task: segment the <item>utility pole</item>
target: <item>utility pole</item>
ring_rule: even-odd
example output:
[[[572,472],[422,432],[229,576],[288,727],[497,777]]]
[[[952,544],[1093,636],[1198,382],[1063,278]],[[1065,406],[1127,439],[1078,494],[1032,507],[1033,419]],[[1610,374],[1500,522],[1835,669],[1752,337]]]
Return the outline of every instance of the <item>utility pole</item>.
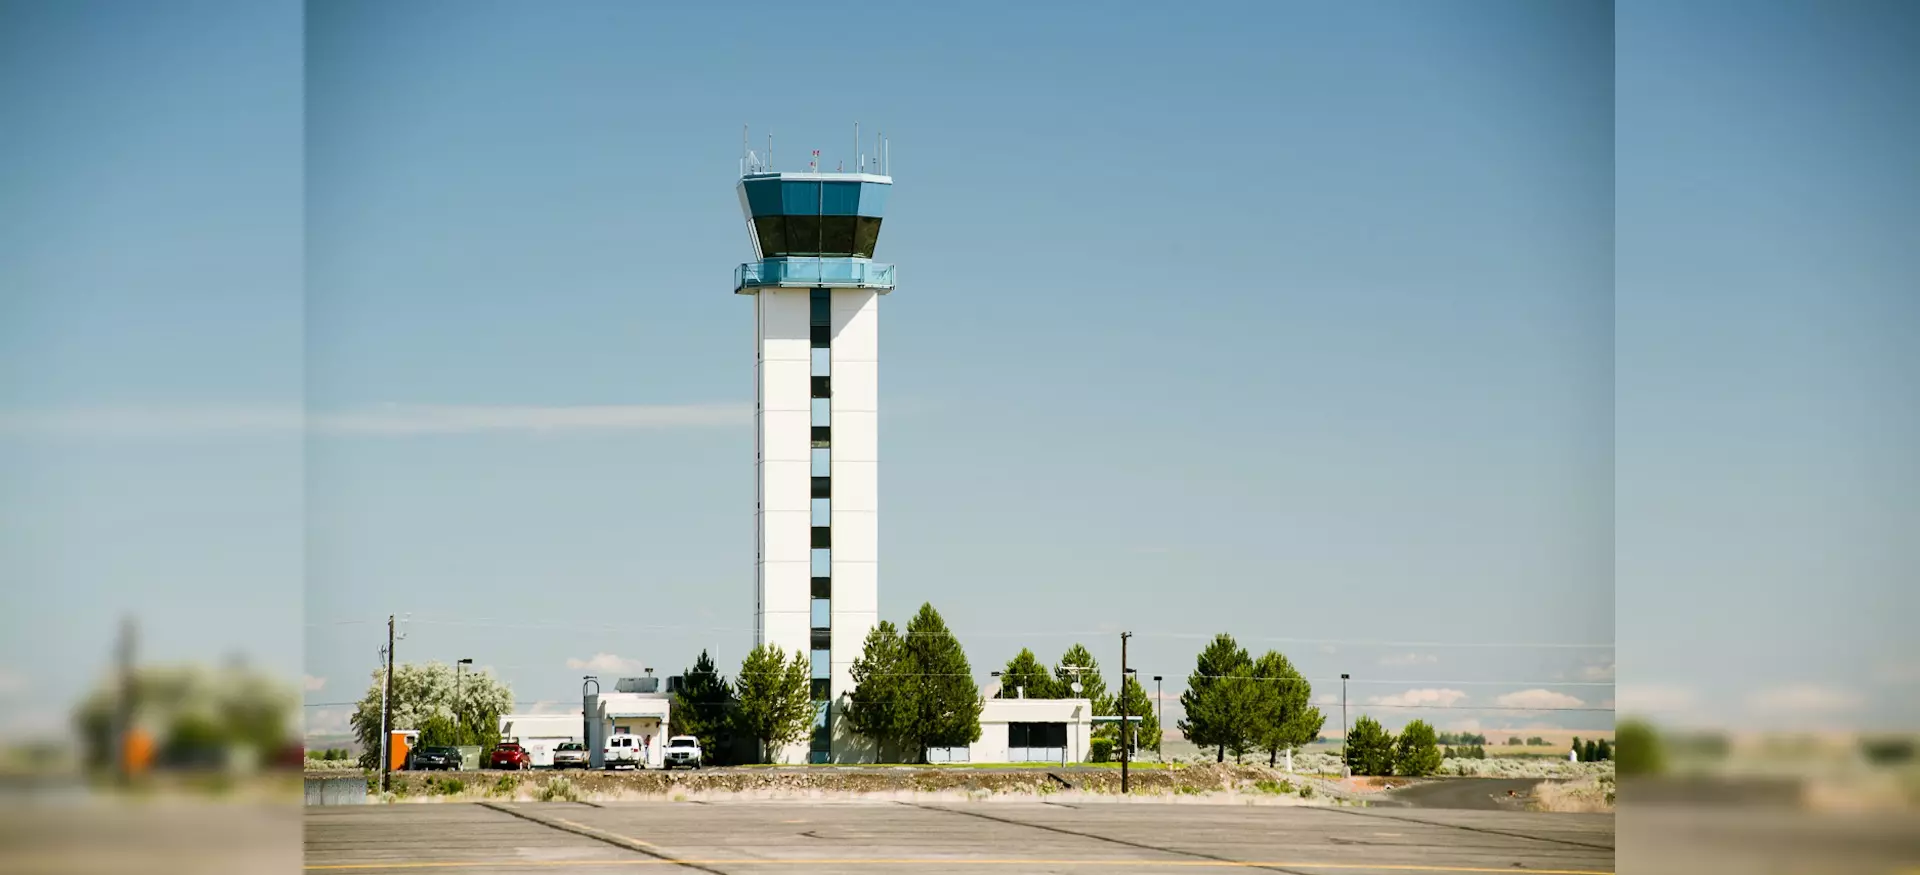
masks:
[[[1350,742],[1347,718],[1347,682],[1349,678],[1349,673],[1342,673],[1340,677],[1342,681],[1342,718],[1343,732],[1342,747],[1343,777],[1351,778],[1350,754]]]
[[[119,690],[113,734],[113,761],[116,767],[116,779],[123,786],[130,784],[133,767],[131,748],[136,691],[135,672],[135,642],[136,628],[132,616],[123,618],[117,655]]]
[[[1125,690],[1125,680],[1128,672],[1127,661],[1127,647],[1131,632],[1122,632],[1121,637],[1121,666],[1120,675],[1122,682],[1121,695],[1117,697],[1119,701],[1120,719],[1120,732],[1122,791],[1123,795],[1130,793],[1129,761],[1131,744],[1128,734],[1129,728]]]
[[[391,735],[391,685],[394,661],[395,627],[394,616],[390,614],[388,622],[388,641],[384,651],[385,667],[382,689],[382,733],[380,742],[381,756],[381,792],[390,792],[391,754],[389,747]]]

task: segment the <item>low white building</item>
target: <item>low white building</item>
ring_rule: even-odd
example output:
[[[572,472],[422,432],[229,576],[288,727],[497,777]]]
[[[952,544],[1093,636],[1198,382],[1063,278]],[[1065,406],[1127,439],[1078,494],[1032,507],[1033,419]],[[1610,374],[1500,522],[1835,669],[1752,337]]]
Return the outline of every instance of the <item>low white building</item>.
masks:
[[[583,737],[583,732],[590,728],[579,710],[555,714],[510,714],[499,719],[502,741],[516,741],[528,750],[536,767],[551,767],[553,749],[565,741],[585,742],[591,751],[612,735],[631,735],[640,737],[647,769],[664,766],[664,749],[671,708],[671,696],[659,691],[658,678],[620,678],[615,691],[589,697],[596,716],[594,738]]]
[[[986,699],[983,704],[980,720],[981,738],[969,746],[930,750],[929,761],[936,762],[1008,763],[1019,762],[1068,764],[1086,761],[1089,757],[1093,715],[1090,699]]]

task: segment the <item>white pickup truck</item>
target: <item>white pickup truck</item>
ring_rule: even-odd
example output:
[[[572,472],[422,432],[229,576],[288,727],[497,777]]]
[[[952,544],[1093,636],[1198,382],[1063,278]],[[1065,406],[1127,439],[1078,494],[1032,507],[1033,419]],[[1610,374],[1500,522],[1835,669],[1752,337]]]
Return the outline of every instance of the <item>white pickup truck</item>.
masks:
[[[664,753],[664,768],[668,770],[678,767],[685,767],[698,770],[702,764],[702,749],[697,738],[690,736],[673,736],[668,740]]]
[[[603,764],[605,769],[612,770],[623,766],[638,769],[644,769],[646,760],[646,750],[641,737],[629,734],[615,734],[606,739],[603,754]]]

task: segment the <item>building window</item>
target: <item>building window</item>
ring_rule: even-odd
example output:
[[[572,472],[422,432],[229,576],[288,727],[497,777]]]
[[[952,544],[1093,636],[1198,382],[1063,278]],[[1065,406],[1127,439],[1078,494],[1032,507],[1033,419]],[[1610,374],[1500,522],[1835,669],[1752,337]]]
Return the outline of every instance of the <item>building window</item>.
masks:
[[[811,348],[810,375],[816,377],[826,377],[831,375],[831,349],[824,347]]]
[[[811,652],[811,678],[815,680],[825,680],[830,679],[830,651],[826,649],[816,649]]]
[[[824,349],[830,347],[831,327],[827,325],[813,325],[810,330],[811,344],[814,349]]]
[[[810,400],[810,423],[813,428],[826,428],[831,426],[831,405],[828,399],[815,397]]]
[[[1066,724],[1062,722],[1017,722],[1008,724],[1008,757],[1010,762],[1059,762],[1064,759],[1067,740]]]
[[[811,598],[824,600],[831,598],[831,578],[826,576],[816,576],[811,579]]]
[[[826,399],[831,397],[830,377],[822,376],[813,376],[811,380],[811,394],[814,399]]]
[[[815,326],[831,326],[831,293],[825,289],[812,289],[809,297],[810,311],[810,325]]]
[[[827,426],[815,426],[811,428],[812,448],[829,448],[831,443],[830,433],[831,429]]]
[[[824,630],[830,627],[830,598],[816,597],[810,600],[810,612],[811,628],[817,630]]]
[[[831,630],[827,628],[813,628],[811,632],[811,645],[815,653],[824,653],[830,648]]]
[[[830,477],[817,476],[812,478],[812,497],[817,498],[830,498]]]
[[[817,702],[825,701],[830,699],[830,679],[826,678],[811,679],[811,698]]]
[[[831,528],[824,526],[811,527],[811,546],[816,549],[831,549]]]
[[[818,478],[830,476],[830,448],[815,448],[810,451],[811,476]]]
[[[810,501],[811,526],[822,527],[829,526],[831,521],[831,499],[817,498]]]
[[[830,549],[813,549],[810,556],[811,570],[811,577],[829,577],[831,565]]]

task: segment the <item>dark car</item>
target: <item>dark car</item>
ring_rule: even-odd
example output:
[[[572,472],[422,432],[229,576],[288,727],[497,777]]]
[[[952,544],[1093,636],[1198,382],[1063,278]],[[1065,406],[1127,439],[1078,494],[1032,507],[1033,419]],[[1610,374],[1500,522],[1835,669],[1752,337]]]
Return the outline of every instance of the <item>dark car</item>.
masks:
[[[530,753],[517,743],[501,743],[493,748],[489,756],[489,766],[494,769],[522,770],[531,768],[532,763]]]
[[[459,770],[462,766],[462,757],[458,748],[450,747],[436,746],[421,748],[412,753],[409,768],[417,770]]]

